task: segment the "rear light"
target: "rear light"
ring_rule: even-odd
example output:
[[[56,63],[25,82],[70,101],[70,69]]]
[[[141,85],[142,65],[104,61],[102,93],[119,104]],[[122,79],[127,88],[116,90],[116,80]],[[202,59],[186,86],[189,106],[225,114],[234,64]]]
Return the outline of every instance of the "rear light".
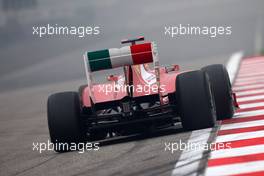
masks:
[[[130,113],[131,112],[130,103],[131,102],[122,102],[122,111],[125,113]]]

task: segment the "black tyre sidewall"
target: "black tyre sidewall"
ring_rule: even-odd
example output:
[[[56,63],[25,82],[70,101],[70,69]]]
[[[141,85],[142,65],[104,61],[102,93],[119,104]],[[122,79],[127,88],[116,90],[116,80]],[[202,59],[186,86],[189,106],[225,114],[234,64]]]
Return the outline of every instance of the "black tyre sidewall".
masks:
[[[205,72],[199,71],[194,71],[190,72],[183,73],[177,76],[176,83],[176,90],[177,104],[179,107],[179,111],[181,118],[183,128],[187,130],[194,130],[206,128],[214,126],[216,121],[215,107],[211,92],[210,91],[210,85],[208,77]]]
[[[206,72],[209,76],[210,81],[213,91],[212,91],[214,95],[216,108],[217,118],[219,120],[227,119],[232,117],[234,113],[233,101],[232,94],[232,89],[230,81],[227,70],[226,69],[223,65],[219,64],[214,64],[216,65],[211,65],[203,68],[202,70]]]
[[[77,144],[85,141],[85,128],[84,123],[80,116],[80,104],[79,97],[77,92],[62,92],[64,93],[59,93],[51,95],[48,99],[48,122],[50,134],[51,142],[55,144],[58,143],[65,143],[69,144],[73,143]]]

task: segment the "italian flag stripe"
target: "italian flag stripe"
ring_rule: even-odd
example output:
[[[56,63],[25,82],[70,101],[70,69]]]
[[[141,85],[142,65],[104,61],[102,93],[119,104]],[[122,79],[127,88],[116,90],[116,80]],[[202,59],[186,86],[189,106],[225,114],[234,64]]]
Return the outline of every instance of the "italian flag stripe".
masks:
[[[132,57],[131,52],[130,46],[127,46],[123,47],[119,49],[115,48],[109,49],[110,56],[111,62],[113,67],[118,67],[126,65],[132,65],[134,64],[133,61]]]
[[[114,68],[123,66],[132,65],[142,64],[146,63],[153,62],[152,52],[152,48],[151,43],[145,43],[143,44],[139,44],[130,46],[126,46],[121,48],[114,48],[96,51],[92,52],[88,52],[88,54],[87,54],[91,72],[101,70]]]
[[[92,52],[88,52],[88,57],[90,68],[92,72],[95,71],[106,69],[108,69],[112,68],[110,57],[109,50],[107,49],[103,50],[101,50]]]
[[[152,52],[151,43],[146,43],[142,44],[134,45],[130,46],[131,47],[131,51],[133,60],[133,64],[137,64],[148,63],[153,61],[152,54]]]

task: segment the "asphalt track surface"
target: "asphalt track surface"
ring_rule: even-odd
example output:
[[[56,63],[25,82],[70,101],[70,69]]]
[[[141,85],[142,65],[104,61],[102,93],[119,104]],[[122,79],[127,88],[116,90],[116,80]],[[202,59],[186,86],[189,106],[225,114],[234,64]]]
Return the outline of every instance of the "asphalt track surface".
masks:
[[[33,150],[32,142],[45,142],[49,139],[46,115],[46,102],[48,95],[55,92],[71,90],[77,90],[78,85],[85,83],[83,66],[81,56],[85,50],[106,48],[119,46],[119,39],[140,34],[144,34],[149,40],[155,40],[158,44],[161,64],[179,63],[185,69],[197,69],[212,63],[226,63],[232,53],[242,50],[247,54],[252,54],[258,46],[256,46],[256,36],[263,38],[263,25],[257,25],[263,18],[263,1],[224,0],[220,2],[216,1],[200,0],[202,1],[169,1],[161,6],[161,1],[141,1],[141,5],[127,1],[110,1],[106,4],[102,2],[89,3],[82,1],[63,3],[59,0],[55,3],[49,1],[37,3],[36,11],[40,16],[31,15],[24,19],[13,15],[6,25],[1,25],[0,66],[0,144],[1,148],[0,155],[0,175],[171,175],[173,169],[182,152],[178,151],[172,153],[164,151],[164,142],[188,142],[191,133],[182,130],[180,126],[159,132],[149,136],[130,136],[104,142],[98,151],[88,151],[82,154],[75,152],[57,154],[52,151],[45,151],[41,153]],[[77,24],[95,24],[104,26],[102,36],[82,39],[70,38],[48,38],[40,39],[32,36],[32,25],[48,23]],[[231,37],[222,37],[214,39],[194,36],[174,38],[164,37],[164,25],[174,25],[180,23],[184,24],[223,25],[231,25],[233,30]],[[207,158],[203,158],[196,170],[190,170],[188,174],[203,173]],[[1,13],[7,13],[4,9]],[[210,135],[215,136],[214,132]]]

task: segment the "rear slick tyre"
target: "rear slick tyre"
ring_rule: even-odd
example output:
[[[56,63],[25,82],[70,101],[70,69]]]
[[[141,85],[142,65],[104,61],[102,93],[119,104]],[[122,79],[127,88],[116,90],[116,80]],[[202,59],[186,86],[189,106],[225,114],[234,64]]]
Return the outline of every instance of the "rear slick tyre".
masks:
[[[214,127],[216,122],[216,114],[213,96],[211,92],[210,82],[208,76],[205,72],[198,70],[199,71],[194,71],[183,73],[177,76],[176,83],[176,90],[177,104],[179,107],[179,112],[181,119],[183,128],[186,130],[196,130],[205,128]]]
[[[55,145],[54,150],[58,152],[64,152],[69,151],[72,145],[76,145],[82,142],[85,142],[86,136],[85,128],[84,123],[80,116],[80,104],[79,97],[77,92],[64,92],[62,93],[58,93],[51,95],[48,99],[48,104],[47,102],[48,110],[48,123],[51,141]],[[55,147],[59,145],[61,147]]]
[[[217,120],[221,120],[228,119],[232,118],[234,114],[233,97],[232,93],[232,89],[228,73],[226,69],[223,65],[219,64],[214,64],[216,65],[210,65],[203,68],[201,69],[204,71],[208,74],[209,78],[212,88],[215,100],[217,119]]]

